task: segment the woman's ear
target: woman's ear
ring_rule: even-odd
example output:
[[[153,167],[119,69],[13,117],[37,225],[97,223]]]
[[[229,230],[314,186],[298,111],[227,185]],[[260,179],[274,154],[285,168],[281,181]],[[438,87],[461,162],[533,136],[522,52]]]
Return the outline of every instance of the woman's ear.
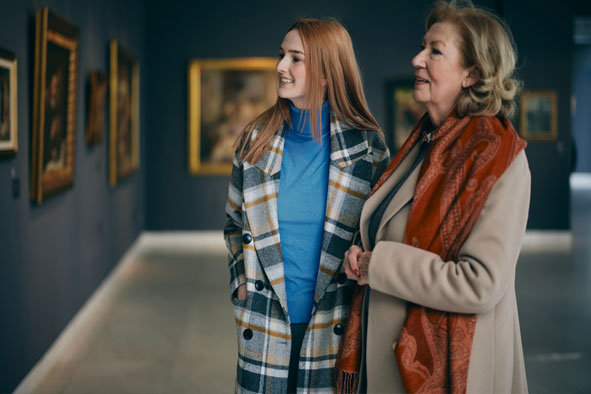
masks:
[[[473,85],[480,80],[481,76],[480,70],[474,66],[468,68],[466,76],[462,82],[462,88],[467,88]]]

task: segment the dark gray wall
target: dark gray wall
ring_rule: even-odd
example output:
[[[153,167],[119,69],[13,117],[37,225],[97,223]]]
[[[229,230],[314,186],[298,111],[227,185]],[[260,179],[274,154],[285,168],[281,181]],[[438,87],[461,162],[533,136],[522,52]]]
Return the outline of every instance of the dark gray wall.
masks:
[[[575,167],[575,171],[591,173],[591,45],[581,45],[575,45],[573,71],[573,94],[576,100],[575,111],[573,115],[573,141],[576,154]]]
[[[223,2],[195,2],[152,0],[147,10],[148,40],[153,55],[148,59],[148,138],[147,229],[219,229],[223,227],[228,178],[224,176],[190,176],[187,169],[187,66],[190,59],[253,56],[275,56],[285,31],[295,19],[308,16],[335,16],[346,26],[352,36],[364,78],[369,105],[383,127],[387,126],[385,86],[388,79],[412,76],[411,58],[416,54],[424,32],[424,18],[432,3],[428,0],[383,2],[372,0],[361,2],[303,1],[286,4],[275,1],[245,2],[232,0]],[[528,89],[557,90],[559,97],[559,137],[557,142],[531,142],[527,149],[533,180],[529,228],[548,229],[564,229],[569,227],[570,121],[570,90],[571,84],[573,8],[570,1],[553,0],[542,2],[523,0],[516,2],[496,0],[475,2],[501,14],[508,22],[514,34],[521,57],[519,73]]]
[[[347,28],[352,36],[364,78],[369,104],[382,125],[385,120],[384,79],[398,75],[412,75],[411,58],[418,47],[423,33],[423,19],[431,1],[362,2],[320,1],[302,1],[287,3],[273,1],[243,2],[239,1],[209,2],[175,1],[173,6],[167,1],[156,0],[150,2],[147,15],[149,45],[158,56],[151,56],[148,63],[148,81],[150,93],[147,104],[149,116],[148,135],[148,150],[147,223],[148,229],[221,229],[224,221],[224,206],[227,194],[228,176],[190,176],[187,169],[187,67],[190,60],[196,58],[219,58],[257,56],[277,56],[279,46],[288,27],[298,18],[330,16],[337,17]]]
[[[530,0],[506,1],[504,6],[506,20],[510,26],[519,50],[520,62],[519,74],[528,90],[555,90],[558,95],[558,139],[552,142],[530,141],[526,150],[532,176],[532,194],[528,227],[536,229],[568,229],[570,225],[570,195],[569,176],[572,169],[571,156],[571,85],[572,73],[574,5],[573,1],[549,0],[542,2]]]
[[[0,3],[0,47],[15,53],[18,61],[18,131],[19,149],[16,155],[0,157],[0,392],[10,392],[42,356],[76,312],[103,280],[144,226],[144,198],[145,170],[141,170],[112,190],[107,181],[108,138],[95,148],[86,148],[84,141],[87,99],[85,95],[85,83],[90,69],[108,70],[107,50],[110,39],[116,38],[137,57],[141,64],[145,63],[145,48],[144,9],[141,1],[104,0],[100,2],[73,0],[49,1],[4,1]],[[32,204],[29,199],[30,152],[34,55],[34,13],[46,5],[80,28],[79,77],[75,145],[75,176],[73,188],[39,205]],[[11,175],[13,171],[20,180],[20,198],[12,198]]]

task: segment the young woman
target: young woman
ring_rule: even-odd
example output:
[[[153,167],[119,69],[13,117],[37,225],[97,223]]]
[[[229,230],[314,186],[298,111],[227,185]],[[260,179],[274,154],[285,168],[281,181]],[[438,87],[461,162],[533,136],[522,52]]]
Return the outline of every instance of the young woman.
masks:
[[[281,43],[277,65],[278,97],[276,104],[249,124],[239,138],[233,166],[226,212],[225,239],[229,250],[230,288],[237,330],[239,352],[236,392],[270,393],[301,392],[332,392],[334,364],[348,314],[353,281],[348,281],[342,267],[342,259],[357,231],[362,205],[390,158],[379,127],[367,106],[351,40],[346,30],[338,22],[304,18],[293,24]]]

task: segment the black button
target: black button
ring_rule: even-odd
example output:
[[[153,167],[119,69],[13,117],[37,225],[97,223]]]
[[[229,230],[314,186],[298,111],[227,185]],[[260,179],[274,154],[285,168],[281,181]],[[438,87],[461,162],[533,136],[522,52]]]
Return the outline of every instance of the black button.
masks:
[[[336,335],[342,335],[344,332],[344,326],[342,324],[339,324],[335,325],[333,330]]]
[[[243,336],[246,340],[250,340],[253,336],[253,331],[251,329],[247,329],[243,331]]]
[[[342,285],[343,284],[346,282],[347,278],[346,274],[344,273],[340,273],[337,278],[337,282]]]
[[[246,244],[250,244],[252,242],[252,238],[251,234],[248,233],[244,233],[242,239],[243,237],[243,242]]]
[[[255,283],[255,287],[257,291],[262,291],[264,288],[265,287],[263,282],[261,280],[257,280]]]

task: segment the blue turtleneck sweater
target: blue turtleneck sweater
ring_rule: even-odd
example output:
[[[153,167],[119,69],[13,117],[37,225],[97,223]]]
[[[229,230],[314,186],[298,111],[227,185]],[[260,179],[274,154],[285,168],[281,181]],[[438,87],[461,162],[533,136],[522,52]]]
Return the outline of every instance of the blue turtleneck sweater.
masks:
[[[299,109],[290,104],[290,114],[293,127],[285,126],[287,130],[282,159],[279,193],[277,198],[280,241],[284,267],[289,318],[291,323],[304,323],[310,320],[313,303],[322,246],[329,172],[330,152],[330,106],[327,100],[322,106],[321,119],[321,145],[312,135],[309,113],[304,124],[305,111]]]

